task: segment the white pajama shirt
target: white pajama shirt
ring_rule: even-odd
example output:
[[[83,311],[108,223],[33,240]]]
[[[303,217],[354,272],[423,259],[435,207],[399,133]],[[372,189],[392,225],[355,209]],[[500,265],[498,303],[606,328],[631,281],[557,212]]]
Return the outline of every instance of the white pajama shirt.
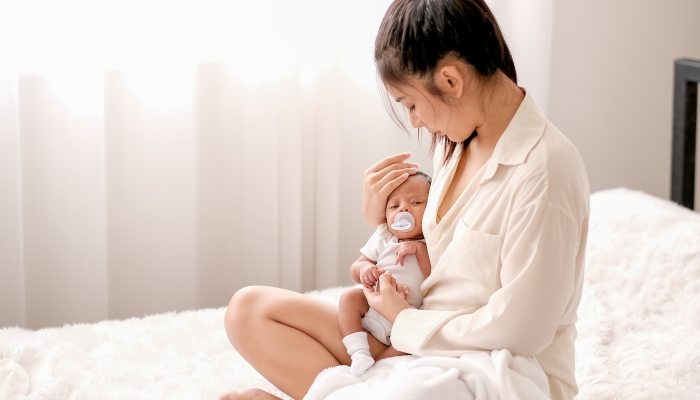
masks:
[[[432,265],[432,273],[421,285],[424,300],[421,309],[405,309],[396,318],[390,340],[396,349],[418,355],[457,356],[473,350],[506,349],[517,356],[535,356],[548,377],[552,399],[572,399],[577,392],[574,362],[577,310],[581,298],[589,213],[589,189],[586,171],[580,156],[570,141],[548,121],[530,95],[526,94],[514,117],[500,138],[491,157],[478,172],[446,215],[437,223],[437,211],[456,169],[459,152],[443,167],[441,152],[436,152],[434,160],[435,173],[423,221],[423,229]]]

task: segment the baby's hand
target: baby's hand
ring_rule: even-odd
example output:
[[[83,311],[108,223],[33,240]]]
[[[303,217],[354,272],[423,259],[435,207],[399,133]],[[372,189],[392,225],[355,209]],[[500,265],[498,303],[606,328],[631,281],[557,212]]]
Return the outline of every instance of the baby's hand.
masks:
[[[414,254],[418,251],[418,247],[424,242],[418,241],[407,241],[409,242],[404,242],[400,244],[396,251],[396,260],[395,264],[404,266],[404,261],[403,259],[405,255]]]
[[[384,273],[384,271],[373,264],[368,262],[361,267],[360,272],[360,283],[369,288],[373,288],[377,283],[380,275]]]

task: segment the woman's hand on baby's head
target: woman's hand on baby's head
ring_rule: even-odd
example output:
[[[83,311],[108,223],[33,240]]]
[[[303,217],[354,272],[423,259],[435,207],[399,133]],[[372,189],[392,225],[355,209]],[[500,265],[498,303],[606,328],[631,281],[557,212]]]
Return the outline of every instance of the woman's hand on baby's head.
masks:
[[[419,166],[417,163],[410,163],[406,161],[412,154],[408,152],[387,157],[377,163],[365,171],[363,187],[363,213],[367,221],[375,227],[386,221],[386,204],[389,194],[408,178],[409,175],[415,174]]]

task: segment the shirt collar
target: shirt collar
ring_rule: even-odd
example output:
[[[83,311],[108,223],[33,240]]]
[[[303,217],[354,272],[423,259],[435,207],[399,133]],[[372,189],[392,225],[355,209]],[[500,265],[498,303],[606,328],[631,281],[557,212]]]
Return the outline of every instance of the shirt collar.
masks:
[[[488,162],[480,183],[481,184],[494,176],[499,164],[506,165],[517,165],[525,162],[529,154],[541,137],[547,124],[547,119],[543,112],[537,105],[529,92],[526,92],[525,97],[506,129],[500,137]]]

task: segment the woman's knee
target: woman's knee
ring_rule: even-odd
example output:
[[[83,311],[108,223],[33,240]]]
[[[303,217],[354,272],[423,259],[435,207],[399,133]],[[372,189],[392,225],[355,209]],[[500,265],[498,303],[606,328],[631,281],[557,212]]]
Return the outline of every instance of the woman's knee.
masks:
[[[227,308],[224,318],[224,322],[225,328],[230,338],[233,339],[240,334],[244,334],[245,328],[249,327],[253,319],[265,316],[263,311],[264,303],[264,288],[257,286],[249,286],[238,290],[232,297]]]

